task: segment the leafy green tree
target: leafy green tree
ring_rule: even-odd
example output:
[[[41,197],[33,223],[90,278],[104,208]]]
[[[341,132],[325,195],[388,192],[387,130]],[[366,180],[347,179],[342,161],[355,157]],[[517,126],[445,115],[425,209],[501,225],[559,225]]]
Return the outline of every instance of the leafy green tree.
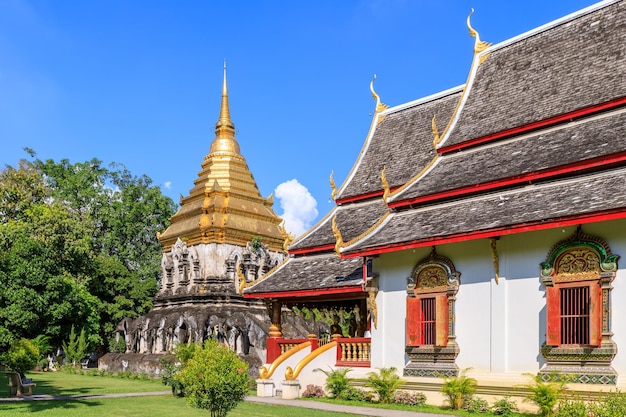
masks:
[[[49,334],[51,343],[58,347],[67,336],[73,323],[84,327],[87,340],[92,347],[102,346],[112,334],[117,323],[125,317],[133,318],[146,313],[152,306],[152,298],[157,291],[160,272],[161,248],[155,233],[165,230],[176,206],[171,199],[163,195],[147,176],[135,177],[122,165],[112,165],[108,169],[97,159],[81,163],[71,163],[66,159],[59,161],[21,160],[17,167],[6,166],[0,173],[0,349],[22,338],[32,338],[39,334]],[[27,150],[30,156],[36,158],[33,150]]]
[[[21,339],[10,346],[9,350],[0,355],[0,362],[13,371],[17,372],[21,375],[24,375],[26,371],[31,370],[37,363],[40,354],[38,349],[33,342],[27,339]]]
[[[244,399],[248,389],[248,378],[247,363],[240,359],[236,353],[214,340],[207,340],[202,347],[194,349],[191,358],[187,361],[182,370],[173,376],[182,384],[188,403],[195,407],[210,410],[212,417],[223,417],[240,402]]]

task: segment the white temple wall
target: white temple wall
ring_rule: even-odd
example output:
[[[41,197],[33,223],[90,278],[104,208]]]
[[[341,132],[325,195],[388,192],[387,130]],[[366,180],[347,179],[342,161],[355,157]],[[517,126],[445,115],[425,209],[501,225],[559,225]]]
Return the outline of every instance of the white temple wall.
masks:
[[[472,373],[514,379],[528,372],[536,374],[545,362],[539,349],[545,340],[546,324],[545,290],[540,278],[540,265],[554,244],[571,236],[575,230],[574,226],[503,236],[497,242],[499,269],[499,285],[495,281],[494,262],[489,239],[485,239],[437,246],[437,253],[449,257],[461,274],[455,309],[455,333],[460,352],[456,362],[460,369],[472,368]],[[405,354],[406,280],[415,264],[430,253],[431,246],[381,255],[374,258],[373,271],[379,274],[379,291],[377,299],[379,315],[378,329],[372,329],[372,368],[393,366],[402,370],[409,359]],[[612,285],[611,299],[613,340],[618,346],[618,353],[612,363],[613,368],[619,373],[618,386],[626,383],[626,268],[626,219],[583,226],[583,232],[606,239],[613,253],[622,256],[617,265],[621,267]]]

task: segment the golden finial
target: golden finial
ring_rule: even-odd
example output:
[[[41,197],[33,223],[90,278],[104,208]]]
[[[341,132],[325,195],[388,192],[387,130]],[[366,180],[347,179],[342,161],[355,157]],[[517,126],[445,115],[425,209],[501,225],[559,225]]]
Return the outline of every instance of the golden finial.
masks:
[[[239,146],[234,136],[235,134],[235,130],[234,125],[231,119],[229,107],[226,71],[226,62],[224,59],[224,70],[220,113],[218,121],[216,124],[215,132],[216,136],[211,146],[210,152],[227,152],[240,154]]]
[[[432,131],[434,138],[434,144],[435,146],[440,142],[441,138],[438,131],[436,124],[436,115],[433,115],[432,122],[431,120]]]
[[[383,201],[387,204],[387,200],[390,193],[390,190],[389,185],[386,178],[386,166],[384,166],[382,171],[381,174],[381,181],[384,192],[383,197]]]
[[[288,248],[295,238],[294,234],[291,233],[286,231],[285,224],[285,220],[283,220],[278,226],[279,230],[284,238],[283,249],[286,252],[288,252]]]
[[[374,82],[376,79],[376,75],[375,73],[372,80],[370,83],[370,88],[372,96],[376,102],[376,110],[375,108],[376,113],[379,113],[383,111],[389,107],[380,101],[380,98],[374,89]]]
[[[267,197],[266,201],[269,206],[272,206],[274,203],[274,193],[272,192],[268,198]]]
[[[471,26],[470,19],[473,13],[474,13],[474,9],[472,8],[470,13],[467,18],[467,25],[470,35],[471,36],[476,38],[474,49],[475,54],[476,53],[480,53],[481,52],[490,46],[491,46],[491,43],[481,41],[478,32]]]
[[[333,175],[333,171],[331,171],[330,178],[330,183],[332,191],[331,193],[331,197],[334,201],[337,192],[336,185],[334,181]]]
[[[343,239],[336,223],[336,216],[333,216],[332,221],[332,230],[336,240],[335,248],[335,252],[339,255],[340,253],[340,249],[343,245]]]

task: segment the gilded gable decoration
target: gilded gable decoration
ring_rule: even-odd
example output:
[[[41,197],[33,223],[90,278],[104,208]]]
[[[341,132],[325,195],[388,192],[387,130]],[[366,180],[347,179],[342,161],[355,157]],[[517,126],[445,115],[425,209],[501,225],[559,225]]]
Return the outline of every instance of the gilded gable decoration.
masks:
[[[331,170],[330,179],[329,177],[330,185],[332,190],[331,194],[331,198],[333,199],[334,202],[337,192],[336,184],[333,177],[333,173]]]
[[[336,216],[333,216],[332,221],[332,229],[334,236],[336,240],[335,248],[335,252],[339,255],[340,254],[340,250],[344,243],[343,240],[341,233],[338,228],[336,221]]]
[[[376,102],[376,106],[375,110],[376,114],[380,113],[385,110],[389,108],[386,104],[382,103],[378,94],[375,92],[374,87],[374,82],[376,78],[376,74],[375,73],[372,80],[370,83],[370,90],[373,98]],[[379,125],[384,119],[384,116],[380,116],[378,120]]]
[[[431,292],[443,292],[452,289],[456,294],[459,284],[460,272],[456,271],[455,267],[451,260],[444,256],[437,254],[435,246],[433,246],[430,254],[426,257],[420,260],[413,268],[410,275],[407,279],[407,292],[409,296],[420,293]]]
[[[478,55],[493,44],[487,42],[481,41],[478,32],[471,26],[470,19],[473,13],[474,13],[474,9],[472,8],[470,13],[467,18],[467,25],[469,32],[470,36],[475,37],[474,53]],[[479,66],[488,57],[488,53],[487,55],[482,56],[479,62]]]
[[[386,205],[390,192],[390,188],[386,178],[386,166],[384,166],[381,172],[381,181],[384,192],[383,195],[383,200]]]

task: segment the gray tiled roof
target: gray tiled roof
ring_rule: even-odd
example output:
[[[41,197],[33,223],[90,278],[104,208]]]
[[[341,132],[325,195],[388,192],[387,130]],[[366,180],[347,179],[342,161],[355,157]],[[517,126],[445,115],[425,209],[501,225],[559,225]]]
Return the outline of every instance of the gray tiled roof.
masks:
[[[343,205],[335,208],[333,212],[337,217],[337,225],[344,241],[348,241],[357,237],[375,224],[376,222],[388,209],[381,197],[368,201]],[[336,241],[332,229],[331,223],[332,219],[332,215],[326,217],[318,227],[302,237],[302,238],[289,247],[290,250],[295,250],[307,248],[312,248],[330,244],[334,245]]]
[[[626,2],[620,1],[588,14],[504,46],[491,52],[486,61],[479,67],[456,126],[447,140],[440,145],[445,147],[497,132],[531,123],[618,98],[626,96]]]
[[[498,142],[491,145],[443,156],[437,165],[426,175],[395,196],[390,201],[406,200],[421,196],[467,187],[475,186],[486,182],[512,178],[523,175],[604,156],[626,150],[626,108],[613,112],[558,126],[511,140]]]
[[[419,173],[432,159],[436,154],[434,149],[431,122],[435,114],[438,130],[442,132],[451,117],[454,108],[460,96],[460,88],[448,94],[407,108],[389,109],[383,121],[376,126],[367,148],[356,162],[351,173],[339,190],[336,199],[343,199],[375,192],[382,190],[381,175],[384,166],[386,166],[385,174],[390,187],[403,185],[411,178]]]
[[[487,231],[531,223],[546,223],[572,216],[587,215],[605,211],[626,210],[626,166],[618,169],[608,170],[600,173],[547,182],[445,203],[436,204],[415,209],[397,212],[391,215],[376,232],[349,248],[345,248],[345,252],[362,251],[382,245],[416,244],[421,241],[479,231]]]
[[[324,288],[357,287],[363,284],[363,267],[361,258],[341,259],[334,253],[327,253],[310,256],[291,258],[267,278],[244,290],[245,294],[294,291]]]

